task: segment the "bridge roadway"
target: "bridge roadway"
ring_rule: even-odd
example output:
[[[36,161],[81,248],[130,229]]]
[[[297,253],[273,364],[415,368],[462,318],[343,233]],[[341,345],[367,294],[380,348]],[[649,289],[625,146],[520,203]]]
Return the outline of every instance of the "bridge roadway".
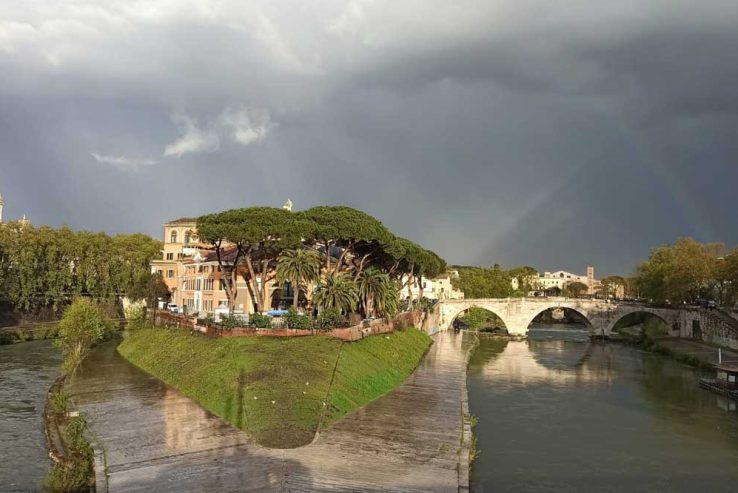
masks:
[[[71,381],[69,391],[77,406],[87,417],[96,452],[97,492],[128,492],[257,492],[337,492],[459,492],[460,477],[457,469],[462,428],[462,395],[465,391],[465,349],[461,336],[446,332],[436,335],[434,343],[418,369],[401,387],[325,429],[309,446],[288,450],[267,449],[255,443],[244,433],[204,410],[195,402],[130,364],[117,354],[113,346],[102,347],[92,353]]]

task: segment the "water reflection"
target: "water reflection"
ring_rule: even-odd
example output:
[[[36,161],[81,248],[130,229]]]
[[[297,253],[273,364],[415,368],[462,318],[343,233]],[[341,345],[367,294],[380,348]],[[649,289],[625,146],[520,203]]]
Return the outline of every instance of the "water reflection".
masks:
[[[729,402],[697,387],[699,373],[673,361],[632,348],[610,344],[557,341],[496,341],[482,340],[479,349],[471,358],[468,379],[471,412],[480,418],[476,431],[481,453],[473,472],[474,491],[623,491],[734,491],[738,480],[738,417]]]

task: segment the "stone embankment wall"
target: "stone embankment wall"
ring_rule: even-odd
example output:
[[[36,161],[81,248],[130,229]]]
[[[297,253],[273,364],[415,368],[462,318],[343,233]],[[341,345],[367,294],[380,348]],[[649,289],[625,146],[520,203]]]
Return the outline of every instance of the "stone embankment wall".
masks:
[[[680,337],[693,339],[738,350],[738,320],[734,319],[730,316],[717,310],[698,309],[700,310],[682,310],[680,318],[680,327],[681,325]]]
[[[260,329],[247,327],[243,328],[224,329],[214,326],[200,326],[192,319],[162,311],[157,311],[155,320],[157,325],[173,327],[191,330],[197,330],[212,338],[260,336],[273,337],[297,337],[313,335],[322,335],[337,338],[346,341],[356,341],[371,335],[387,333],[411,327],[420,327],[423,319],[423,312],[417,311],[402,313],[391,320],[379,319],[364,322],[348,328],[337,328],[325,331],[279,328]]]

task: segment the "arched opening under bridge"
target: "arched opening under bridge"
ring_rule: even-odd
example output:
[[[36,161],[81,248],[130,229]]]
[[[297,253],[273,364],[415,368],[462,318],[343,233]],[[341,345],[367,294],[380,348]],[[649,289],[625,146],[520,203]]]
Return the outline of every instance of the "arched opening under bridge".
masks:
[[[529,324],[527,328],[529,338],[535,340],[568,340],[583,341],[588,340],[593,328],[592,324],[586,316],[580,312],[571,308],[565,307],[550,307],[537,314]]]
[[[495,313],[487,309],[476,306],[472,306],[456,315],[451,324],[454,331],[466,330],[497,334],[508,334],[508,329],[503,319]]]
[[[669,322],[657,314],[647,311],[634,311],[626,314],[616,321],[612,327],[611,332],[625,337],[640,338],[645,337],[654,338],[668,336],[673,329]]]

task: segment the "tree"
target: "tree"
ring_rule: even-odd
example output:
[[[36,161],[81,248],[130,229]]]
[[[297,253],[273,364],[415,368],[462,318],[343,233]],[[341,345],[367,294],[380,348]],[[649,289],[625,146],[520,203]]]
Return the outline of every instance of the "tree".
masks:
[[[278,257],[277,270],[277,278],[280,282],[289,281],[293,287],[294,295],[293,306],[297,308],[300,289],[304,286],[319,279],[321,266],[319,256],[314,250],[300,249],[290,249],[282,252]]]
[[[58,327],[59,336],[57,343],[65,357],[64,368],[65,372],[72,371],[82,360],[92,346],[106,338],[113,330],[112,324],[107,320],[101,311],[90,299],[78,298],[66,309]]]
[[[313,301],[316,305],[322,309],[336,309],[347,312],[355,311],[358,300],[358,292],[357,285],[347,273],[341,272],[331,272],[323,277],[314,294]]]
[[[503,270],[499,266],[490,268],[456,266],[455,268],[459,274],[458,278],[452,279],[452,285],[464,292],[466,298],[502,298],[510,296],[512,292],[511,275]]]
[[[299,213],[301,218],[307,223],[312,225],[310,239],[324,254],[325,268],[334,272],[353,270],[355,278],[359,275],[371,257],[378,254],[383,247],[391,243],[394,237],[390,231],[377,219],[361,211],[346,206],[319,206]],[[338,255],[334,266],[332,258],[334,253]]]
[[[614,275],[612,276],[607,276],[601,280],[601,287],[600,291],[606,298],[610,296],[616,296],[619,290],[625,291],[626,283],[625,277]]]
[[[567,283],[564,288],[564,293],[568,296],[576,298],[580,297],[583,294],[587,292],[589,288],[586,284],[576,281],[572,281],[574,282]]]
[[[399,291],[396,285],[386,272],[384,272],[374,267],[370,267],[362,272],[358,280],[358,289],[359,301],[364,315],[368,317],[373,314],[379,314],[383,316],[387,316],[393,314],[397,309],[399,305],[398,300]]]
[[[652,250],[648,260],[639,265],[636,272],[636,282],[639,290],[643,296],[658,301],[690,302],[697,298],[711,295],[716,286],[720,271],[720,264],[724,245],[716,243],[700,243],[691,238],[681,238],[673,245],[656,247]]]

